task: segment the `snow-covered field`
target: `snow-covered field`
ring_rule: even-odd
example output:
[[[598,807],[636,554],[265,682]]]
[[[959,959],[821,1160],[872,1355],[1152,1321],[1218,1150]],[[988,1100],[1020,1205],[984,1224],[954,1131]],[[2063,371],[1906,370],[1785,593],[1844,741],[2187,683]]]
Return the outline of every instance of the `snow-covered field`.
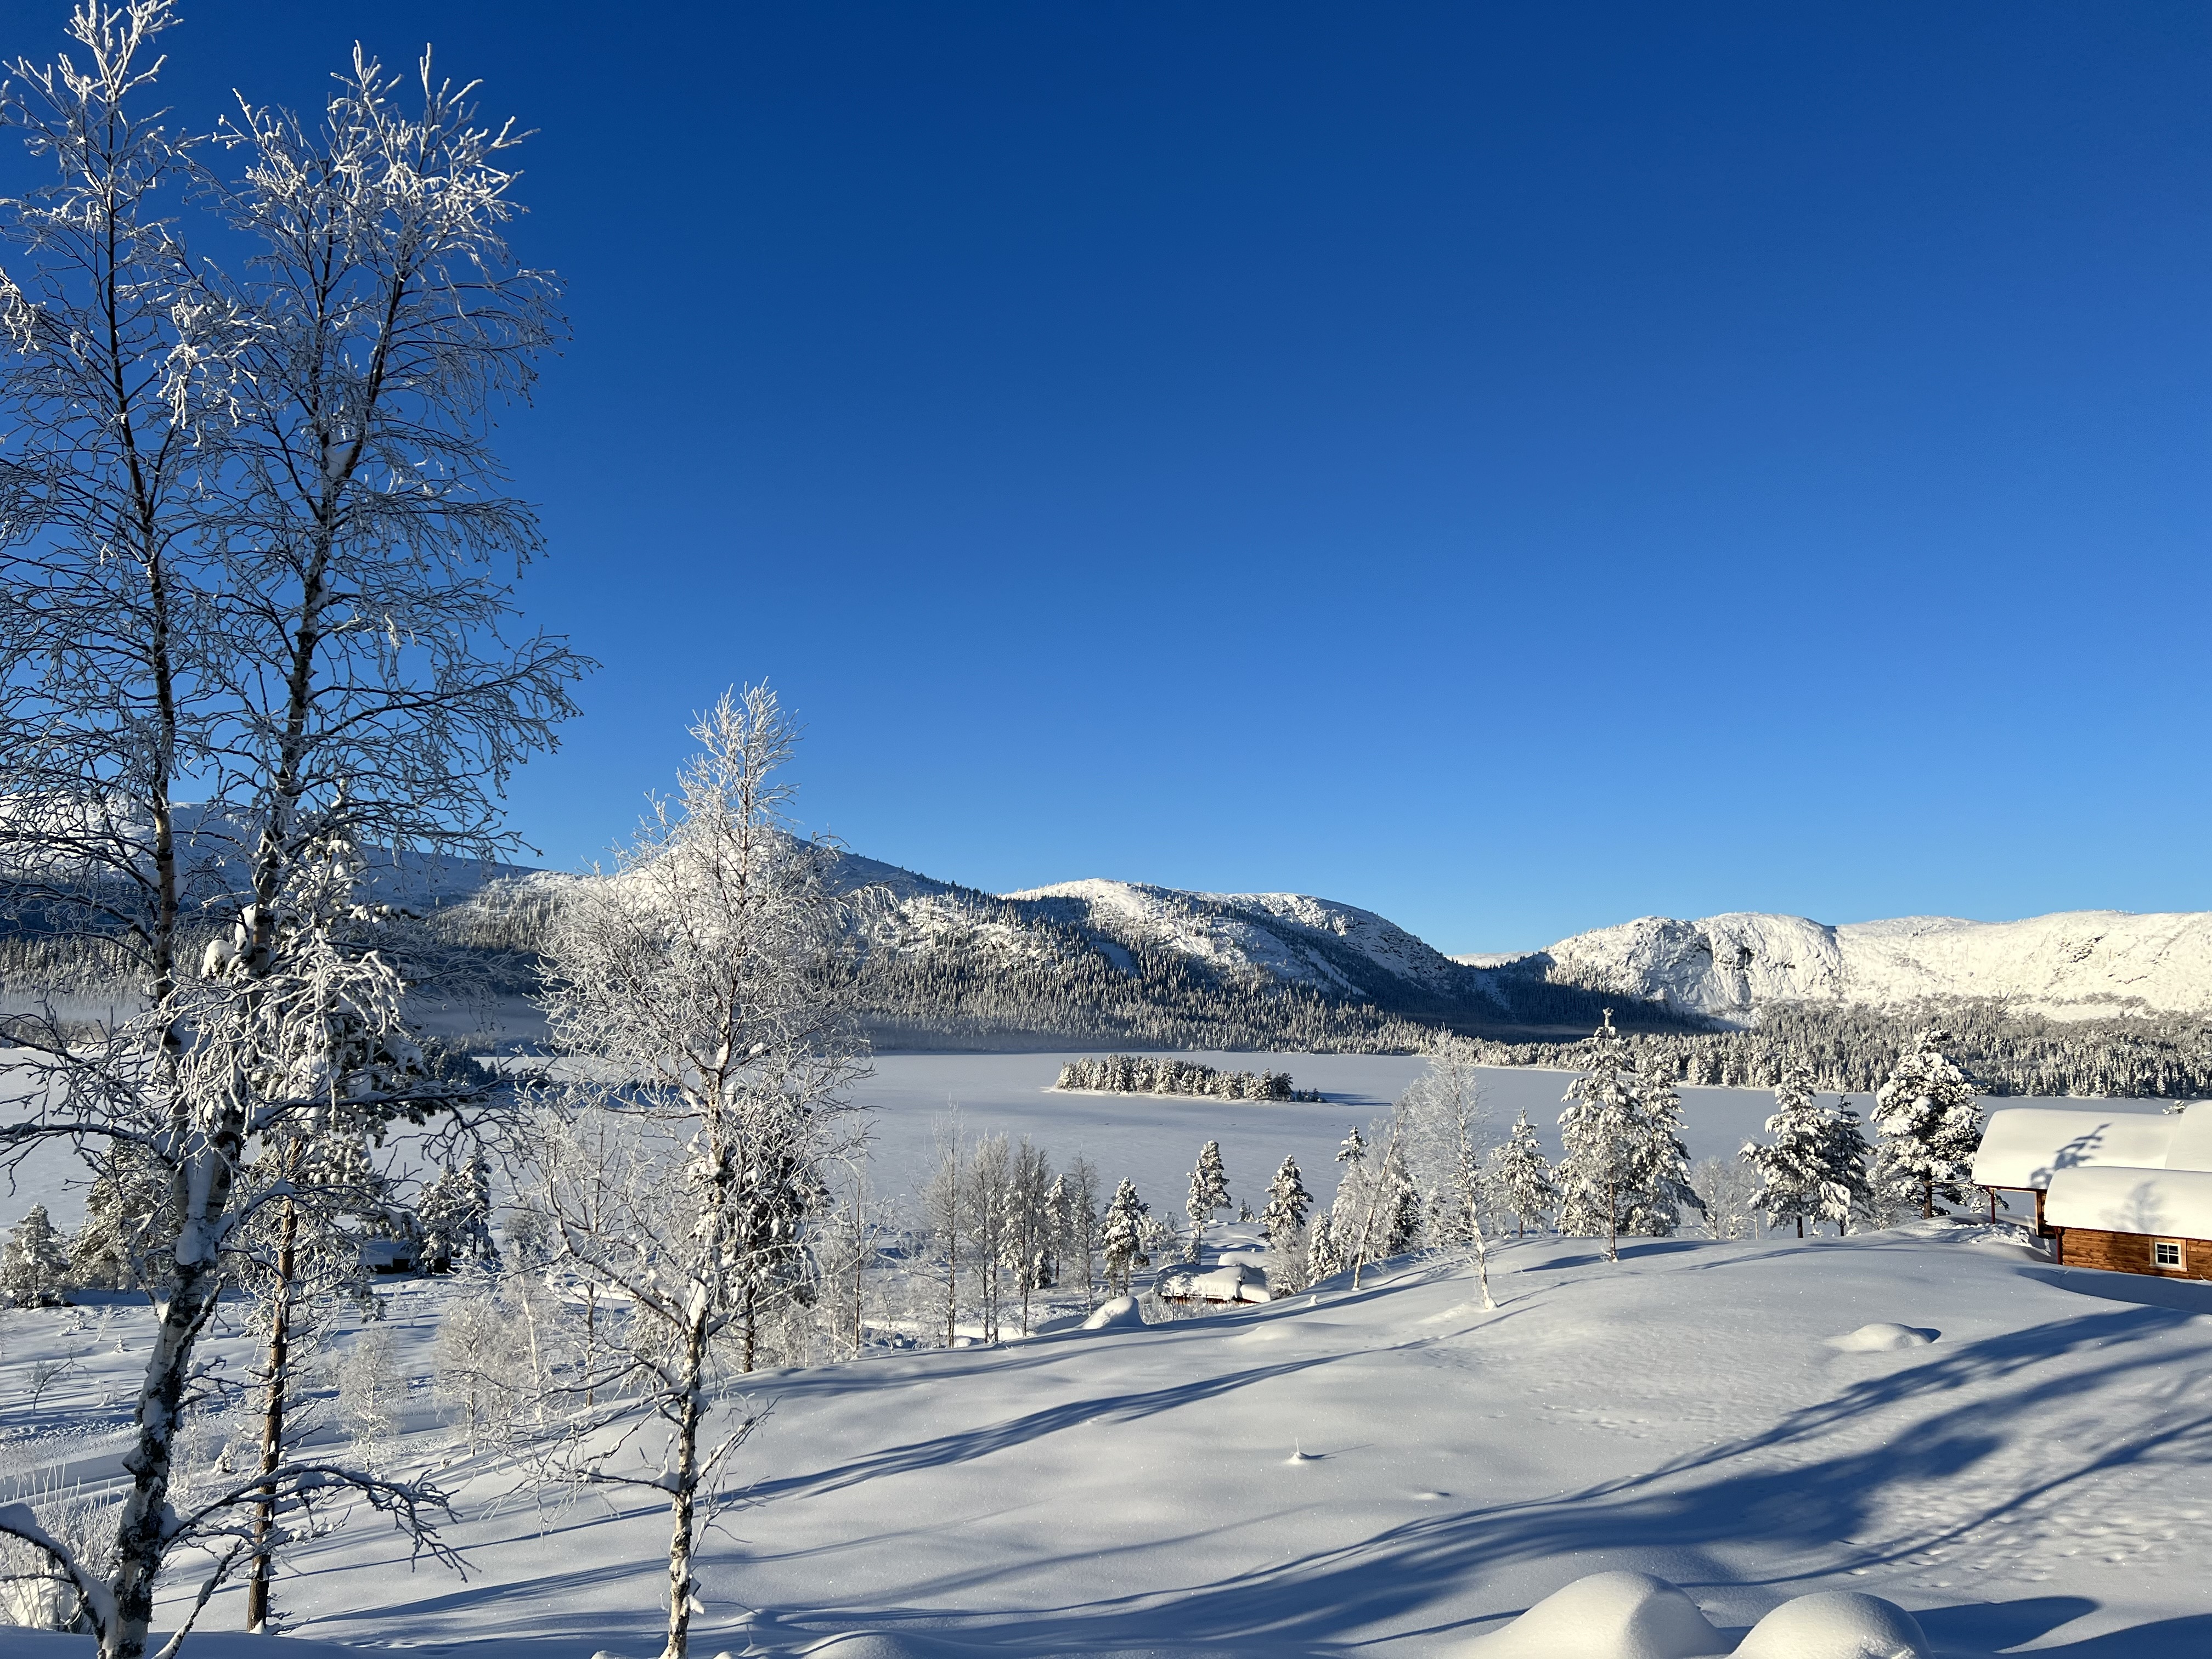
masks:
[[[2203,1589],[2212,1563],[2212,1289],[2051,1268],[1983,1229],[1936,1227],[1799,1244],[1639,1242],[1613,1267],[1581,1240],[1510,1245],[1495,1260],[1496,1312],[1480,1312],[1466,1269],[1414,1265],[1370,1283],[1209,1318],[762,1375],[754,1394],[773,1413],[742,1455],[750,1499],[709,1542],[703,1653],[823,1650],[846,1659],[965,1653],[1443,1654],[1571,1580],[1610,1567],[1648,1570],[1685,1587],[1724,1632],[1739,1632],[1778,1601],[1826,1588],[1871,1590],[1915,1610],[1941,1652],[2195,1656],[2212,1640]],[[666,1522],[652,1505],[580,1500],[540,1512],[501,1470],[460,1457],[419,1400],[403,1456],[448,1462],[471,1579],[408,1565],[390,1536],[367,1522],[298,1551],[277,1594],[298,1634],[356,1646],[453,1647],[563,1659],[654,1652]],[[12,1313],[0,1325],[11,1372],[45,1352],[79,1355],[82,1370],[34,1415],[15,1389],[0,1419],[22,1474],[27,1431],[69,1422],[71,1474],[95,1480],[111,1466],[143,1316],[124,1310]],[[400,1287],[390,1320],[410,1370],[422,1370],[444,1285]],[[1881,1321],[1934,1334],[1926,1345],[1859,1352],[1831,1340]],[[0,1653],[63,1654],[82,1644],[0,1634]],[[237,1627],[236,1598],[225,1592],[208,1615],[214,1630]]]
[[[1033,1340],[760,1374],[750,1395],[771,1414],[738,1457],[747,1498],[707,1541],[707,1613],[693,1651],[829,1656],[1448,1654],[1570,1582],[1609,1568],[1640,1568],[1684,1586],[1730,1641],[1778,1601],[1825,1589],[1869,1590],[1914,1610],[1940,1653],[2035,1652],[2152,1659],[2212,1650],[2212,1288],[2049,1267],[2005,1232],[1937,1224],[1838,1241],[1636,1241],[1613,1266],[1586,1240],[1509,1243],[1493,1255],[1494,1313],[1462,1264],[1413,1262],[1283,1303],[1144,1328],[1054,1329]],[[398,1283],[386,1322],[412,1386],[397,1462],[442,1467],[470,1577],[408,1565],[397,1540],[366,1518],[292,1553],[276,1597],[293,1635],[329,1643],[576,1659],[658,1651],[667,1521],[649,1502],[532,1496],[504,1463],[465,1452],[429,1400],[431,1340],[449,1283]],[[1158,1212],[1176,1209],[1199,1142],[1220,1139],[1237,1194],[1257,1200],[1267,1171],[1293,1152],[1325,1202],[1344,1129],[1383,1111],[1421,1063],[1365,1056],[1200,1056],[1285,1071],[1333,1097],[1302,1105],[1048,1093],[1064,1055],[886,1055],[867,1084],[879,1191],[904,1191],[950,1103],[970,1133],[1019,1133],[1137,1181]],[[0,1313],[0,1474],[28,1485],[112,1476],[149,1324],[142,1306]],[[1692,1155],[1729,1154],[1772,1108],[1763,1091],[1684,1091]],[[1485,1074],[1500,1131],[1524,1104],[1550,1134],[1565,1074],[1508,1070]],[[222,1591],[187,1655],[294,1651],[239,1637],[240,1601]],[[0,1631],[0,1655],[80,1655],[87,1642]],[[33,1410],[32,1367],[56,1357],[76,1364]],[[1837,1340],[1884,1323],[1912,1346]]]

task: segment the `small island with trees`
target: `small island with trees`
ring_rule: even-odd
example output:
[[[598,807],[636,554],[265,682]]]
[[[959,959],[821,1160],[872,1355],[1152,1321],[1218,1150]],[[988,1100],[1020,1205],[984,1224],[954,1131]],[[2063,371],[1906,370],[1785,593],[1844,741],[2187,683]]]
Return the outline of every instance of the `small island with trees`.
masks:
[[[1110,1054],[1105,1057],[1078,1060],[1064,1066],[1054,1087],[1060,1091],[1180,1096],[1292,1103],[1319,1103],[1325,1097],[1318,1090],[1298,1091],[1287,1073],[1228,1072],[1176,1058]]]

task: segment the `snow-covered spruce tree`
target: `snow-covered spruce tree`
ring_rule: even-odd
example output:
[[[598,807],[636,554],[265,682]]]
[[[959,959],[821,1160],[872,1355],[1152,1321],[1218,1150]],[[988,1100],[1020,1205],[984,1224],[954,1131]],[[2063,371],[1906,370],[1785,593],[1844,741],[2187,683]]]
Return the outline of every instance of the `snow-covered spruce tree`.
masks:
[[[1233,1205],[1221,1152],[1217,1140],[1209,1140],[1202,1146],[1191,1180],[1185,1209],[1191,1228],[1183,1258],[1193,1264],[1200,1260],[1205,1229],[1217,1212]]]
[[[1775,1089],[1776,1109],[1765,1125],[1771,1141],[1765,1146],[1746,1142],[1739,1156],[1758,1173],[1760,1185],[1753,1201],[1771,1227],[1795,1221],[1797,1237],[1804,1237],[1807,1216],[1820,1214],[1827,1170],[1828,1115],[1815,1103],[1813,1073],[1802,1064],[1789,1065]]]
[[[425,1185],[415,1205],[415,1216],[421,1235],[423,1263],[434,1271],[446,1271],[465,1265],[496,1271],[501,1262],[491,1230],[492,1200],[489,1163],[480,1152],[450,1164]]]
[[[58,1306],[63,1304],[68,1276],[68,1255],[44,1204],[34,1204],[0,1245],[0,1292],[10,1305],[20,1308]]]
[[[1066,1275],[1073,1275],[1072,1283],[1079,1286],[1086,1309],[1095,1304],[1099,1244],[1098,1177],[1094,1165],[1079,1155],[1072,1159],[1057,1184],[1063,1189],[1063,1204],[1055,1212],[1060,1219],[1060,1231],[1055,1248]]]
[[[590,1061],[565,1074],[549,1096],[531,1200],[548,1218],[558,1261],[629,1304],[622,1388],[647,1404],[666,1433],[659,1445],[640,1439],[640,1423],[586,1468],[591,1479],[639,1485],[665,1494],[672,1509],[667,1659],[684,1659],[700,1590],[693,1553],[702,1505],[712,1510],[719,1469],[755,1419],[744,1414],[711,1437],[726,1380],[753,1364],[761,1317],[776,1298],[797,1295],[810,1224],[826,1200],[822,1161],[848,1148],[845,1092],[859,1076],[824,848],[789,833],[790,786],[781,777],[797,735],[769,689],[724,696],[692,729],[702,750],[684,769],[676,801],[659,800],[613,877],[580,884],[563,903],[546,948],[549,1025],[562,1048]],[[597,1144],[612,1149],[612,1169],[588,1135],[611,1116],[632,1127]],[[627,1471],[631,1449],[643,1453],[644,1472]]]
[[[105,1149],[89,1146],[86,1152],[94,1176],[87,1194],[87,1216],[70,1243],[70,1281],[74,1285],[106,1291],[131,1290],[158,1280],[167,1264],[149,1255],[149,1242],[159,1237],[168,1192],[161,1167],[134,1143],[117,1142]]]
[[[1326,1217],[1327,1255],[1332,1273],[1350,1267],[1353,1274],[1352,1287],[1357,1290],[1361,1270],[1375,1256],[1370,1247],[1380,1200],[1380,1191],[1368,1167],[1368,1143],[1356,1125],[1351,1127],[1334,1157],[1340,1167],[1339,1183]]]
[[[1942,1052],[1950,1035],[1939,1028],[1922,1031],[1899,1057],[1887,1080],[1877,1091],[1873,1122],[1880,1135],[1871,1177],[1877,1201],[1898,1208],[1917,1202],[1923,1217],[1933,1216],[1936,1198],[1959,1204],[1966,1200],[1962,1188],[1983,1134],[1984,1122],[1974,1084]]]
[[[1537,1133],[1523,1109],[1504,1144],[1493,1150],[1490,1157],[1491,1177],[1504,1208],[1516,1218],[1516,1237],[1523,1237],[1532,1220],[1540,1225],[1557,1201],[1559,1195],[1551,1179],[1551,1166],[1544,1156]]]
[[[1823,1179],[1818,1218],[1836,1223],[1839,1237],[1871,1219],[1875,1205],[1869,1169],[1873,1152],[1864,1136],[1858,1113],[1839,1095],[1826,1117],[1821,1158]]]
[[[1344,1261],[1337,1248],[1334,1232],[1333,1210],[1322,1210],[1315,1216],[1310,1226],[1304,1279],[1309,1286],[1343,1271]]]
[[[1637,1078],[1626,1040],[1613,1028],[1607,1009],[1603,1024],[1590,1040],[1589,1070],[1570,1085],[1559,1122],[1564,1154],[1555,1173],[1561,1196],[1558,1223],[1559,1231],[1571,1237],[1605,1237],[1607,1261],[1618,1261],[1618,1238],[1624,1216],[1623,1189],[1630,1179],[1630,1165],[1643,1133]]]
[[[1133,1181],[1125,1177],[1118,1185],[1107,1207],[1101,1232],[1106,1282],[1109,1296],[1128,1297],[1133,1273],[1151,1264],[1144,1247],[1145,1224],[1150,1207],[1139,1199]]]
[[[1426,1207],[1410,1168],[1402,1135],[1394,1135],[1387,1146],[1382,1173],[1385,1206],[1379,1256],[1385,1258],[1405,1254],[1419,1245],[1426,1223]]]
[[[1285,1295],[1304,1288],[1307,1279],[1309,1242],[1307,1223],[1313,1202],[1294,1157],[1286,1156],[1270,1182],[1261,1224],[1268,1250],[1268,1278],[1274,1294]]]
[[[1048,1156],[1025,1136],[1013,1151],[1008,1186],[1010,1218],[1004,1253],[1016,1275],[1021,1298],[1020,1330],[1029,1335],[1031,1323],[1031,1299],[1037,1291],[1051,1288],[1056,1283],[1054,1200],[1053,1196],[1055,1177]]]
[[[1690,1178],[1690,1159],[1681,1135],[1680,1104],[1669,1069],[1656,1056],[1649,1056],[1636,1077],[1636,1101],[1639,1133],[1632,1150],[1623,1192],[1628,1201],[1621,1226],[1630,1234],[1644,1237],[1670,1237],[1677,1230],[1684,1208],[1704,1213],[1705,1205]]]

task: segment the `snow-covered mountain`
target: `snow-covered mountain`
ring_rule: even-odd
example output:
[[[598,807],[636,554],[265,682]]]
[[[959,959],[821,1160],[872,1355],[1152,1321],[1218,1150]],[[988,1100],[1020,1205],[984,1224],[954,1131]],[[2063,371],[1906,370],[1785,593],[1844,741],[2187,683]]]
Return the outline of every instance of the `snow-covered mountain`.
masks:
[[[1463,1000],[1474,988],[1474,975],[1419,939],[1376,913],[1328,900],[1292,893],[1214,894],[1091,878],[1011,893],[1005,898],[1047,908],[1072,923],[1224,967],[1252,969],[1334,996],[1348,996],[1387,1005],[1402,1000],[1405,986],[1447,1001]]]
[[[2078,910],[2002,923],[1917,916],[1834,926],[1779,914],[1735,913],[1689,921],[1653,916],[1580,934],[1510,963],[1510,968],[1623,995],[1662,1000],[1679,1011],[1734,1021],[1747,1020],[1766,1002],[1798,1000],[1894,1005],[1934,996],[1988,997],[2058,1018],[2103,1017],[2132,1009],[2193,1013],[2212,1012],[2212,913],[2136,914]]]

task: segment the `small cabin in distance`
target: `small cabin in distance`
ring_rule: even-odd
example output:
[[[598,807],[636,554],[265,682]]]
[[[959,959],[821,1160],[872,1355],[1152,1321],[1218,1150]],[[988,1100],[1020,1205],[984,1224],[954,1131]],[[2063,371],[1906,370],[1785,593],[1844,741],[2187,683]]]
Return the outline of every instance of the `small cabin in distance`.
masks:
[[[2010,1108],[1992,1114],[1974,1163],[1972,1181],[1992,1192],[2019,1191],[2033,1195],[2037,1234],[2051,1240],[2053,1260],[2065,1265],[2212,1281],[2212,1102],[2203,1102],[2172,1113],[2151,1114],[2045,1108]]]

